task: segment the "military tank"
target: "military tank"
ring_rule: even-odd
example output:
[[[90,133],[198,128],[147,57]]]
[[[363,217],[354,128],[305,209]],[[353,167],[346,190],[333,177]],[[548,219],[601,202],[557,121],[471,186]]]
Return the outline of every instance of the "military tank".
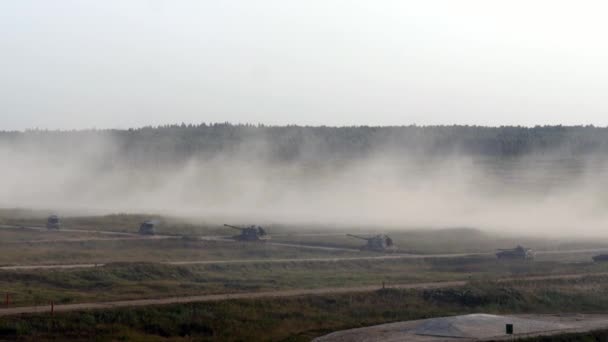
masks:
[[[139,230],[139,234],[144,235],[155,235],[156,233],[156,227],[158,223],[154,221],[145,221],[140,225]]]
[[[499,249],[496,255],[498,259],[524,260],[530,260],[534,259],[534,254],[533,250],[529,248],[525,248],[519,245],[512,249]]]
[[[351,234],[347,234],[347,236],[367,241],[365,246],[361,247],[362,250],[381,251],[387,251],[395,249],[395,246],[392,239],[389,236],[382,234],[370,237],[365,237]]]
[[[224,226],[234,229],[239,230],[241,233],[232,237],[236,240],[243,241],[265,241],[270,239],[270,236],[266,232],[261,226],[252,225],[248,227],[244,228],[239,227],[226,224]]]
[[[47,219],[46,228],[49,229],[59,229],[60,227],[60,220],[58,216],[56,215],[50,215]]]
[[[602,254],[594,256],[592,258],[594,262],[608,262],[608,254]]]

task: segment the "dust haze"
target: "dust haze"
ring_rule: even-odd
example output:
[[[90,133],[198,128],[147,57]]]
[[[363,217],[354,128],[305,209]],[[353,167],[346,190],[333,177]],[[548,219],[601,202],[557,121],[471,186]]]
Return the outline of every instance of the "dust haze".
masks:
[[[366,227],[389,230],[419,228],[466,227],[517,233],[590,236],[604,235],[608,221],[605,173],[606,165],[602,159],[587,156],[565,163],[558,151],[550,155],[530,155],[505,161],[456,153],[438,158],[399,154],[384,146],[346,162],[311,163],[305,158],[287,162],[272,161],[255,157],[267,153],[268,146],[263,140],[205,158],[191,157],[186,162],[156,167],[149,163],[118,158],[120,147],[108,136],[100,134],[68,146],[27,143],[0,144],[0,157],[4,164],[0,171],[0,207],[41,209],[66,214],[150,213],[200,219],[209,222],[312,224]],[[304,155],[323,154],[323,148],[313,143],[306,148]]]

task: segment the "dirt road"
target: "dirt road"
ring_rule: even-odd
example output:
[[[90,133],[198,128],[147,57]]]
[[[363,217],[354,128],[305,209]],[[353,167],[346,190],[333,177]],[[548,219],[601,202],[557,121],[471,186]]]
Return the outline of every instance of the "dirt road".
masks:
[[[468,256],[481,255],[487,254],[473,254],[463,253],[461,254],[435,254],[429,255],[407,254],[382,255],[376,256],[344,257],[316,258],[296,258],[274,259],[243,259],[221,260],[201,260],[181,261],[161,262],[161,264],[172,265],[194,265],[199,264],[203,265],[224,264],[280,263],[309,262],[331,262],[350,261],[373,260],[413,259],[436,258],[447,258]],[[94,264],[88,264],[70,264],[48,265],[25,265],[1,266],[0,270],[20,270],[43,269],[89,268],[106,265],[102,263]]]
[[[381,289],[381,286],[375,286],[344,287],[338,287],[307,289],[282,290],[263,292],[253,292],[243,293],[221,294],[180,297],[174,297],[150,299],[128,300],[108,302],[84,303],[54,305],[54,312],[61,312],[96,309],[108,309],[126,307],[131,307],[199,302],[206,302],[241,299],[275,298],[299,296],[313,295],[336,294],[375,291]],[[466,285],[468,281],[441,281],[438,282],[395,284],[385,287],[393,289],[427,289],[436,288],[459,287]],[[508,278],[498,279],[499,282],[525,281],[536,281],[560,279],[576,279],[591,276],[597,276],[608,275],[608,273],[574,274],[537,276]],[[5,316],[21,314],[40,313],[50,312],[52,306],[47,305],[43,306],[38,306],[7,308],[0,308],[0,316]]]
[[[95,230],[73,229],[66,228],[62,228],[57,230],[51,230],[58,233],[65,232],[75,232],[79,233],[100,234],[109,235],[126,236],[130,236],[137,237],[142,235],[135,233],[119,232],[113,231]],[[35,226],[24,226],[4,225],[0,225],[0,229],[12,229],[10,230],[18,229],[18,230],[22,229],[40,231],[52,231],[45,227]]]
[[[56,231],[51,231],[54,233],[77,233],[106,235],[110,237],[88,236],[84,237],[62,238],[14,241],[10,242],[4,242],[2,243],[17,244],[41,244],[54,243],[75,242],[98,241],[110,241],[133,240],[147,240],[170,239],[178,239],[182,236],[174,235],[143,235],[136,233],[119,232],[98,230],[88,230],[63,228]],[[20,226],[0,225],[0,229],[23,230],[21,229],[41,231],[49,231],[46,227]]]
[[[289,290],[227,294],[207,295],[183,297],[174,297],[154,299],[129,300],[121,301],[90,303],[70,304],[54,305],[54,312],[60,312],[96,309],[108,309],[124,307],[130,307],[184,303],[221,301],[225,300],[240,299],[273,298],[311,295],[332,294],[375,291],[381,288],[380,286],[361,286],[359,287],[353,287],[306,289]],[[467,282],[463,281],[450,281],[448,282],[438,282],[426,283],[393,285],[389,288],[412,289],[421,289],[464,286]],[[43,306],[39,306],[8,308],[0,308],[0,316],[4,316],[21,314],[50,312],[52,306],[47,305]]]
[[[266,245],[270,245],[277,246],[298,248],[329,251],[339,251],[356,252],[360,252],[360,249],[341,247],[333,247],[310,245],[282,242],[264,241],[263,243]],[[210,241],[231,242],[235,243],[240,242],[233,239],[232,236],[199,236],[198,239],[205,241]]]
[[[157,234],[153,236],[143,236],[137,233],[122,232],[101,230],[89,230],[79,229],[63,228],[56,231],[57,233],[66,232],[92,234],[112,235],[112,238],[88,237],[57,239],[17,241],[13,243],[39,243],[72,242],[121,240],[118,236],[122,236],[125,241],[128,237],[135,239],[172,239],[181,238],[181,235],[169,235]],[[361,252],[360,249],[344,247],[333,247],[284,242],[279,242],[267,241],[265,244],[285,247],[331,251]],[[600,253],[604,252],[608,253],[608,248],[591,248],[589,249],[556,250],[536,251],[535,254],[540,255],[565,254],[588,253]],[[452,256],[457,257],[465,255],[490,255],[495,253],[467,253],[423,255],[411,254],[399,254],[413,257],[445,257]],[[231,236],[225,235],[213,235],[211,236],[198,236],[198,239],[205,241],[236,242]],[[276,236],[341,236],[345,233],[285,233],[283,234],[276,234]],[[24,229],[42,231],[47,231],[47,227],[29,226],[0,225],[0,229]]]
[[[37,240],[29,240],[10,242],[4,242],[4,244],[37,244],[60,243],[78,242],[101,241],[123,241],[146,240],[151,240],[174,239],[178,237],[170,236],[139,236],[137,237],[96,237],[74,238],[55,239]]]
[[[239,264],[284,263],[315,262],[330,262],[374,260],[420,259],[439,258],[452,258],[472,256],[490,256],[494,253],[450,253],[448,254],[396,254],[372,256],[339,257],[319,258],[295,258],[273,259],[243,259],[221,260],[193,260],[179,261],[161,262],[161,264],[172,265],[190,265]],[[93,264],[89,263],[87,264],[67,264],[45,265],[22,265],[0,266],[0,270],[21,270],[44,269],[61,269],[88,268],[104,266],[104,263]],[[581,252],[581,250],[576,250],[572,251],[555,251],[547,252],[554,254],[561,253],[565,254]],[[590,250],[583,250],[586,252]]]
[[[335,247],[316,246],[310,245],[305,245],[293,243],[271,242],[267,242],[267,244],[278,246],[290,247],[308,249],[320,250],[329,251],[340,251],[355,252],[359,252],[362,250],[353,248]]]

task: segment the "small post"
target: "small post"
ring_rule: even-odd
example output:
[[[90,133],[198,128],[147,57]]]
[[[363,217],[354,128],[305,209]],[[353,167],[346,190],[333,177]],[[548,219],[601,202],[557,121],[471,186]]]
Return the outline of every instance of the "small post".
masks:
[[[514,331],[513,324],[509,324],[511,323],[507,324],[506,325],[506,334],[509,335],[513,335]]]
[[[385,289],[385,281],[383,281],[382,284],[382,289]]]
[[[9,293],[6,293],[5,300],[5,304],[7,307],[10,303],[10,297]]]
[[[55,302],[51,301],[51,314],[53,317],[54,313],[54,303]]]

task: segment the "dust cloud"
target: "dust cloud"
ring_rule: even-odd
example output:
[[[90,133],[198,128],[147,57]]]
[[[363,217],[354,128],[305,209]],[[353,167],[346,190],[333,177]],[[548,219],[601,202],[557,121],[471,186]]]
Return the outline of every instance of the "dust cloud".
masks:
[[[0,144],[0,157],[4,164],[0,171],[0,206],[6,208],[26,208],[47,210],[64,214],[150,213],[217,221],[295,224],[322,224],[390,229],[448,227],[473,227],[489,230],[519,233],[589,236],[606,235],[605,228],[608,222],[605,162],[594,158],[564,162],[560,155],[532,155],[509,160],[485,158],[455,153],[439,158],[432,158],[394,153],[388,148],[377,148],[371,153],[346,161],[319,163],[307,162],[306,158],[287,162],[270,161],[253,157],[264,153],[265,143],[245,144],[238,149],[205,158],[193,157],[184,162],[156,167],[154,163],[142,163],[138,160],[121,157],[121,147],[108,136],[101,135],[48,145],[40,142]],[[312,144],[306,154],[324,153]]]

